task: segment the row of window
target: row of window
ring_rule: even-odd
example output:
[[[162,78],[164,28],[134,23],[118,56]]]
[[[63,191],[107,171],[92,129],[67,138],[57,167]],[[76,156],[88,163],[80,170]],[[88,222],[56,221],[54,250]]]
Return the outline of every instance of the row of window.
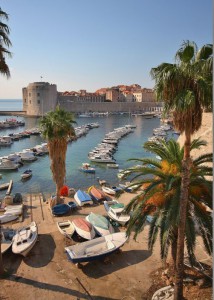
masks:
[[[37,100],[37,104],[40,104],[40,100]],[[24,102],[27,103],[27,101],[28,100],[24,99]],[[30,105],[31,104],[31,100],[29,100]]]
[[[38,98],[40,95],[39,91],[37,94]],[[29,93],[28,96],[31,97],[31,93]]]

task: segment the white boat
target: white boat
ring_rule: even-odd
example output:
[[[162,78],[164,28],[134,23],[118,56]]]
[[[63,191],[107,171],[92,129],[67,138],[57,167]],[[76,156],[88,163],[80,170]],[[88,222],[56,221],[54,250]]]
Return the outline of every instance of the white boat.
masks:
[[[112,234],[114,231],[114,229],[111,224],[107,218],[103,216],[98,214],[94,214],[92,211],[86,218],[87,221],[92,224],[94,228],[98,235],[103,236],[110,234]]]
[[[116,233],[111,234],[101,237],[99,237],[95,239],[81,243],[68,247],[65,248],[70,260],[74,263],[77,263],[93,261],[99,259],[101,259],[111,254],[124,245],[127,240],[127,237],[125,232],[118,232]]]
[[[13,253],[22,255],[22,256],[26,257],[35,244],[37,240],[38,236],[38,230],[37,226],[35,222],[32,222],[29,226],[25,226],[17,230],[17,232],[13,239],[12,249]]]
[[[22,152],[19,153],[19,154],[21,157],[22,161],[33,161],[37,160],[37,158],[32,152],[24,151]]]
[[[18,215],[10,214],[4,214],[0,216],[0,220],[1,224],[7,223],[15,220],[18,218]]]
[[[3,159],[0,163],[0,170],[17,170],[19,166],[19,164],[15,163],[10,160],[6,159]]]
[[[72,220],[72,223],[78,235],[85,239],[90,240],[94,238],[96,233],[93,227],[89,222],[84,219],[80,218],[77,218]]]
[[[125,225],[130,219],[130,215],[126,214],[123,212],[125,207],[125,205],[115,200],[111,200],[113,201],[104,201],[104,206],[108,215],[110,218],[111,219],[122,225]]]
[[[113,168],[115,169],[119,168],[119,165],[118,164],[110,163],[112,164],[107,164],[108,169],[109,168]]]
[[[79,189],[76,193],[75,192],[74,198],[79,206],[82,206],[86,204],[93,204],[93,200],[92,200],[90,195],[83,191]]]
[[[111,188],[104,185],[101,187],[104,193],[105,192],[107,194],[111,195],[115,195],[116,194],[115,190],[114,190]]]
[[[23,204],[19,204],[21,205],[7,205],[5,208],[4,216],[5,215],[9,215],[7,214],[11,215],[10,214],[18,216],[22,214],[23,210]]]
[[[28,169],[26,170],[21,174],[21,178],[24,179],[30,178],[32,175],[32,170]]]
[[[64,220],[66,221],[61,221],[57,222],[57,226],[60,232],[60,233],[69,238],[71,238],[73,234],[75,231],[74,225],[72,224],[70,220]]]
[[[1,252],[2,254],[6,252],[11,246],[12,244],[12,240],[15,234],[16,234],[16,230],[9,228],[2,228],[1,231]]]

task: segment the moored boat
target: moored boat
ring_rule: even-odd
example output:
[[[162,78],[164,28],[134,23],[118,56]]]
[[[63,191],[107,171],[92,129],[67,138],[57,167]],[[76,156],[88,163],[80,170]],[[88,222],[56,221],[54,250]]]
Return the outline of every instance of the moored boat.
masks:
[[[69,238],[71,238],[73,234],[75,231],[75,230],[74,226],[70,220],[64,220],[66,221],[61,221],[57,222],[57,226],[60,232],[60,233]]]
[[[119,232],[101,237],[88,241],[72,246],[64,248],[70,260],[74,263],[87,262],[99,259],[101,259],[111,254],[117,250],[124,245],[127,240],[127,237],[125,232]]]
[[[123,212],[125,207],[126,206],[122,203],[117,202],[119,201],[113,200],[111,201],[104,201],[104,207],[107,213],[110,218],[111,219],[122,225],[125,225],[130,219],[130,215],[126,214]]]
[[[32,170],[30,169],[25,170],[21,175],[21,178],[24,179],[30,178],[32,175]]]
[[[80,218],[77,218],[72,220],[72,223],[78,235],[85,239],[90,240],[94,238],[95,236],[95,232],[93,227],[91,223],[90,223],[84,219]]]
[[[38,238],[38,230],[37,226],[35,222],[32,222],[30,225],[22,227],[23,228],[18,229],[16,234],[13,239],[12,249],[13,253],[22,255],[22,256],[26,257],[35,244]]]
[[[93,168],[89,165],[91,164],[85,163],[84,162],[80,168],[80,171],[87,173],[95,173],[95,168]]]

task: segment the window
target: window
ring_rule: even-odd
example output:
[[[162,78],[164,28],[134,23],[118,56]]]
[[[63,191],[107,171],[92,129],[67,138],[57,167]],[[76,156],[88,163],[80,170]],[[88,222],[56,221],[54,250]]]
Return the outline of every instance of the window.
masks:
[[[31,93],[29,93],[29,97],[31,97]]]
[[[37,100],[37,103],[40,104],[40,100]]]
[[[30,103],[31,105],[31,100],[29,101]]]
[[[37,94],[38,98],[40,95],[39,91]]]

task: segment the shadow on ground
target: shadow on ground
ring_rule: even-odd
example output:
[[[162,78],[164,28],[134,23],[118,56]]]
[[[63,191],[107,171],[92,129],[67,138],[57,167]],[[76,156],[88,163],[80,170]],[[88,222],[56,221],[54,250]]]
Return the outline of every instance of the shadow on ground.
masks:
[[[88,276],[97,279],[110,274],[116,271],[121,269],[126,268],[131,265],[134,265],[144,261],[145,260],[152,255],[151,251],[145,250],[132,250],[130,251],[118,252],[113,254],[107,258],[107,262],[103,261],[94,261],[93,263],[89,263],[80,265],[80,267],[83,273]],[[105,264],[105,268],[103,268],[104,263]]]

